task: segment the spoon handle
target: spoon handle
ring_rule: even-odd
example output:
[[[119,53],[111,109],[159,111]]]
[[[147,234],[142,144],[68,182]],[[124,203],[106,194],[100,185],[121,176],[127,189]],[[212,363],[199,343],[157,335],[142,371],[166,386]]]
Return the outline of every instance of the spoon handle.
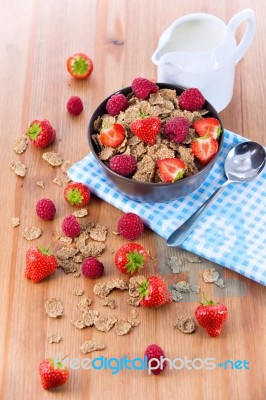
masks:
[[[201,207],[186,221],[175,231],[171,234],[167,241],[167,245],[171,247],[175,247],[180,245],[188,236],[192,231],[197,222],[198,219],[207,207],[211,205],[225,188],[228,184],[232,182],[233,181],[227,180],[211,195],[211,197],[204,203],[203,203]]]

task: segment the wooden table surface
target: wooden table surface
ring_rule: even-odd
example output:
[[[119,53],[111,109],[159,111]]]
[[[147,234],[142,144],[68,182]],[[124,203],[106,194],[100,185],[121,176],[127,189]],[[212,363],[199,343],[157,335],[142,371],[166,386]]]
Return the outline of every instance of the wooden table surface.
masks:
[[[63,200],[63,188],[52,182],[55,177],[66,179],[59,168],[52,168],[41,157],[43,151],[29,144],[25,153],[19,156],[11,149],[15,138],[25,132],[30,122],[36,118],[48,118],[57,130],[57,140],[47,149],[59,152],[65,160],[78,161],[88,153],[86,134],[88,121],[96,105],[111,92],[130,84],[135,75],[156,78],[156,69],[150,60],[161,33],[177,18],[190,12],[210,12],[227,22],[234,13],[249,7],[256,11],[257,31],[253,44],[236,69],[234,95],[230,105],[220,114],[225,127],[266,146],[265,131],[266,122],[265,69],[266,5],[263,1],[241,0],[230,1],[118,0],[31,0],[0,2],[1,93],[0,98],[1,133],[0,137],[1,149],[1,221],[0,240],[2,249],[0,274],[1,290],[0,325],[0,400],[41,399],[162,399],[217,400],[226,399],[261,400],[265,398],[266,388],[265,363],[266,291],[264,287],[235,273],[203,260],[201,264],[191,264],[186,251],[167,249],[164,241],[147,229],[139,242],[148,248],[153,258],[149,262],[147,273],[156,273],[164,265],[166,256],[178,255],[186,270],[182,278],[201,284],[201,294],[156,310],[139,310],[141,324],[127,335],[118,338],[114,331],[102,333],[90,328],[79,331],[69,322],[77,317],[77,298],[71,293],[75,289],[84,289],[86,295],[93,298],[93,284],[88,280],[58,271],[49,279],[35,285],[24,277],[26,250],[33,244],[51,245],[55,249],[62,219],[73,211]],[[45,357],[67,354],[71,357],[85,358],[78,350],[82,342],[93,337],[105,341],[106,350],[88,354],[92,357],[141,357],[147,345],[154,342],[162,346],[169,358],[214,358],[216,362],[228,360],[247,360],[250,369],[238,369],[191,370],[183,368],[178,371],[169,369],[159,376],[149,376],[143,371],[122,371],[115,375],[108,371],[71,370],[69,383],[51,393],[42,390],[38,374],[38,364]],[[192,335],[185,335],[171,327],[177,315],[192,315],[203,290],[228,305],[230,316],[219,338],[211,338],[200,328]],[[118,219],[123,213],[93,196],[88,208],[90,220],[107,226],[109,231],[105,252],[100,258],[105,265],[106,271],[103,282],[118,276],[114,268],[112,250],[117,250],[125,240],[113,234]],[[95,69],[89,80],[79,82],[72,79],[66,71],[65,63],[67,56],[78,51],[87,52],[94,61]],[[57,213],[54,222],[40,221],[35,213],[35,204],[41,197],[49,197],[56,203]],[[51,297],[59,297],[63,302],[65,311],[62,319],[52,320],[45,315],[44,302]],[[227,287],[222,289],[202,281],[202,270],[213,266],[220,271]],[[92,307],[123,317],[129,316],[132,308],[126,302],[123,293],[116,293],[118,309],[105,311],[96,298]],[[66,111],[65,104],[70,95],[79,95],[84,101],[84,112],[74,119]],[[43,235],[32,243],[22,238],[22,230],[31,225],[42,227]],[[18,178],[9,167],[10,160],[20,160],[28,166],[26,178]],[[59,344],[49,344],[46,337],[56,333],[64,337]],[[11,228],[11,217],[20,217],[20,227]],[[45,183],[44,189],[35,185],[39,179]],[[168,276],[167,279],[180,280],[180,276]]]

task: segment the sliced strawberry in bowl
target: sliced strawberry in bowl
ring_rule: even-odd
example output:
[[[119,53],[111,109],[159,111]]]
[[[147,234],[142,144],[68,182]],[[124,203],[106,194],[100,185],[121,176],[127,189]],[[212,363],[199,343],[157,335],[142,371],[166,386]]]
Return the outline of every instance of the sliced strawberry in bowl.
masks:
[[[110,126],[104,127],[101,131],[99,135],[99,139],[101,143],[105,146],[109,147],[116,148],[121,145],[124,140],[125,136],[125,130],[124,128],[121,124],[115,123]]]
[[[219,120],[213,117],[205,117],[207,118],[203,118],[196,121],[192,124],[192,128],[194,128],[197,134],[202,137],[202,136],[206,136],[211,137],[217,140],[220,136],[222,131],[221,126]]]
[[[170,183],[174,182],[182,178],[184,174],[186,169],[186,165],[185,164],[181,159],[177,158],[164,158],[166,159],[157,160],[157,164],[159,172],[159,174],[163,182]]]
[[[218,150],[219,146],[217,140],[211,137],[205,136],[193,140],[191,144],[191,150],[192,152],[199,161],[204,165],[208,164],[214,157],[216,154]]]

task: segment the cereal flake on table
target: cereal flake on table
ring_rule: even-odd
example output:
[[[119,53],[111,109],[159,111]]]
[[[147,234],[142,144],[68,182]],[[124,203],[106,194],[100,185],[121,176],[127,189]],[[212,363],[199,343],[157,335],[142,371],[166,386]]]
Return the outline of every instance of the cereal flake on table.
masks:
[[[84,293],[84,289],[76,289],[72,291],[72,295],[77,296],[82,296]]]
[[[22,235],[25,239],[29,241],[34,240],[38,238],[42,235],[42,232],[41,228],[32,226],[30,227],[26,227],[22,233]]]
[[[81,353],[86,354],[94,351],[106,349],[104,348],[106,347],[104,343],[98,340],[94,339],[89,339],[91,340],[87,340],[81,345],[80,349]]]
[[[72,244],[73,240],[72,238],[65,236],[60,236],[58,239],[59,241],[65,244],[70,245]]]
[[[94,310],[85,310],[87,311],[83,311],[82,320],[83,320],[86,327],[90,327],[94,325],[95,325],[95,321],[97,320],[99,316],[99,312]]]
[[[115,333],[119,336],[126,335],[130,331],[132,327],[131,323],[127,321],[128,320],[121,318],[123,319],[119,319],[115,324],[115,328],[114,326]]]
[[[81,319],[79,320],[72,320],[71,322],[74,327],[80,330],[85,328],[86,327],[85,322]]]
[[[58,335],[59,334],[56,334],[48,336],[48,338],[47,339],[49,344],[58,343],[60,343],[61,339],[62,341],[62,336]]]
[[[115,324],[118,320],[119,319],[115,316],[111,315],[100,315],[99,317],[94,320],[94,326],[100,331],[105,332],[109,332],[110,330]]]
[[[116,289],[123,290],[127,290],[128,288],[126,281],[119,279],[114,279],[110,281],[105,283],[99,283],[94,285],[93,291],[96,295],[103,299],[107,297],[110,293],[112,290]]]
[[[71,160],[67,160],[63,162],[61,166],[61,168],[62,172],[66,174],[69,169],[73,164],[74,166],[74,162],[70,161]]]
[[[51,298],[45,302],[45,309],[46,313],[49,317],[54,318],[61,317],[63,314],[63,304],[61,300],[57,298]]]
[[[128,317],[127,320],[131,325],[132,328],[137,327],[140,325],[140,321],[137,317],[131,316],[132,317]]]
[[[179,274],[181,272],[183,265],[182,261],[176,256],[170,256],[169,258],[168,256],[167,262],[166,262],[169,267],[170,265],[171,271],[172,269],[173,274]]]
[[[74,261],[69,259],[63,260],[58,259],[58,263],[60,268],[62,269],[65,274],[74,273],[78,272],[77,271],[77,265]]]
[[[10,168],[14,171],[15,174],[21,177],[24,177],[26,174],[27,170],[27,166],[19,161],[11,161],[9,164]]]
[[[27,137],[23,136],[18,136],[15,140],[12,146],[12,150],[13,149],[15,153],[20,154],[21,154],[26,151],[28,143]]]
[[[96,241],[102,242],[106,240],[107,234],[107,229],[105,226],[98,224],[95,227],[91,228],[89,234],[92,239]]]
[[[92,304],[92,300],[86,296],[82,296],[78,304],[77,303],[77,308],[78,306],[79,310],[83,312],[84,311],[88,311],[91,304]]]
[[[218,287],[223,288],[225,287],[223,279],[220,276],[219,272],[214,269],[216,268],[210,268],[203,271],[203,280],[207,283],[213,283],[217,285]]]
[[[202,261],[198,256],[190,255],[189,255],[187,259],[189,261],[187,262],[194,263],[202,263]]]
[[[16,217],[12,217],[14,218],[11,218],[11,225],[14,229],[14,227],[18,227],[20,224],[20,218]]]
[[[190,289],[190,284],[184,281],[181,281],[176,283],[171,286],[171,289],[181,292],[186,293],[188,293]]]
[[[56,256],[61,260],[66,260],[73,257],[78,253],[78,249],[71,247],[62,247],[61,249],[57,251]]]
[[[179,329],[181,332],[186,333],[192,333],[195,331],[196,327],[194,319],[190,316],[185,316],[187,317],[180,316],[175,320],[173,324],[175,328]]]
[[[100,242],[90,242],[83,246],[80,246],[79,249],[82,254],[87,257],[91,256],[95,257],[99,257],[101,255],[105,248],[106,247],[104,243]]]
[[[76,210],[72,213],[75,217],[79,218],[83,218],[83,217],[88,215],[88,210],[86,208],[82,208],[78,210]]]
[[[37,186],[43,188],[44,190],[45,187],[44,182],[40,180],[41,181],[37,181],[36,184]]]
[[[59,153],[53,152],[46,152],[42,154],[42,158],[50,164],[51,166],[56,167],[62,165],[63,161],[63,159]]]
[[[115,300],[107,296],[108,297],[103,298],[100,302],[101,305],[104,306],[110,307],[112,309],[116,308],[116,305]]]
[[[63,180],[60,178],[57,177],[53,179],[53,184],[54,182],[57,186],[62,187],[63,185]]]

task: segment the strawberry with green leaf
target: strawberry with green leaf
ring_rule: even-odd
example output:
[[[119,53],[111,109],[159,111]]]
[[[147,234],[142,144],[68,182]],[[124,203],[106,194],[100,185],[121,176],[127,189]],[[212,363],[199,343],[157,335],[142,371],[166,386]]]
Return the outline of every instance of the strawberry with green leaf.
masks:
[[[37,120],[32,121],[26,133],[26,134],[35,146],[41,148],[47,147],[49,145],[54,141],[56,136],[56,132],[49,121],[46,119],[41,120],[35,119]]]
[[[156,116],[154,116],[148,117],[143,114],[141,114],[141,118],[136,120],[131,123],[130,127],[132,132],[141,140],[149,145],[153,145],[155,143],[157,135],[158,135],[161,127],[161,123],[160,119]]]
[[[141,271],[147,262],[149,257],[149,255],[147,251],[144,247],[139,244],[135,243],[129,243],[120,247],[120,249],[116,252],[115,257],[115,264],[118,270],[123,273],[132,275],[136,274]]]
[[[198,322],[206,331],[210,336],[215,337],[219,335],[224,324],[228,316],[228,310],[226,306],[222,304],[214,302],[211,300],[207,300],[205,294],[203,294],[204,302],[201,302],[199,306],[195,309],[195,316]]]
[[[172,183],[182,178],[183,178],[186,169],[186,165],[181,159],[177,158],[167,158],[163,159],[157,160],[157,164],[159,172],[159,175],[163,182],[170,183]]]
[[[173,299],[172,295],[168,289],[166,284],[164,280],[159,276],[151,276],[143,280],[138,289],[140,297],[140,306],[150,308],[158,307],[167,304],[171,303]]]
[[[91,194],[89,189],[85,184],[77,182],[71,182],[66,185],[66,186],[64,190],[64,197],[67,203],[72,206],[77,207],[83,207],[87,205],[88,204],[90,200]]]
[[[87,54],[83,53],[77,53],[72,55],[68,58],[66,63],[68,72],[70,73],[73,78],[81,80],[89,77],[93,71],[94,66],[92,61],[90,57]]]
[[[211,137],[215,139],[219,138],[222,131],[221,126],[221,125],[218,119],[211,117],[206,117],[208,118],[203,118],[195,121],[192,125],[192,128],[194,128],[197,134],[202,137],[203,136]]]
[[[26,267],[25,276],[30,279],[35,283],[39,282],[50,275],[55,271],[58,266],[58,262],[54,255],[51,254],[49,250],[41,246],[36,247],[32,247],[27,250],[26,255]]]
[[[42,386],[45,390],[49,390],[57,387],[62,385],[67,382],[67,381],[69,377],[69,372],[65,365],[62,362],[52,358],[48,358],[50,359],[43,359],[39,365],[39,373],[41,381]]]

